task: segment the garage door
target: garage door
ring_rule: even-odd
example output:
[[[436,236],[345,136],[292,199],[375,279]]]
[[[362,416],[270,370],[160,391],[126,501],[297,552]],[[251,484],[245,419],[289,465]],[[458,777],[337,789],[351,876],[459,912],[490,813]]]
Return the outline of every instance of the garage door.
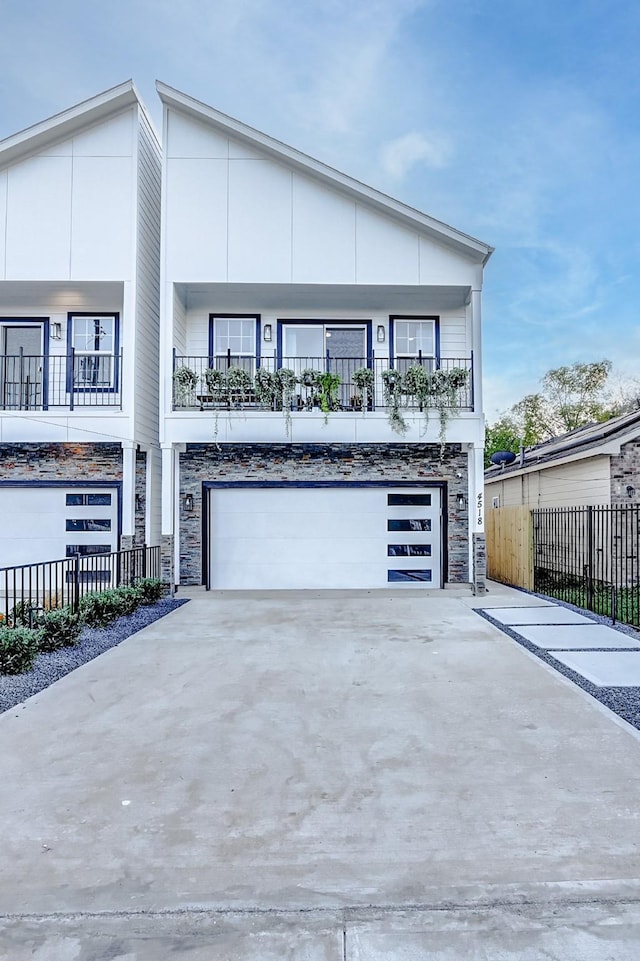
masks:
[[[267,489],[211,489],[210,494],[210,557],[209,586],[215,589],[263,589],[378,588],[405,586],[436,588],[441,587],[441,551],[440,490],[436,488],[284,488]]]
[[[117,545],[117,492],[114,488],[42,487],[4,487],[0,488],[0,567],[19,565],[58,559],[78,553],[83,555],[115,550]]]

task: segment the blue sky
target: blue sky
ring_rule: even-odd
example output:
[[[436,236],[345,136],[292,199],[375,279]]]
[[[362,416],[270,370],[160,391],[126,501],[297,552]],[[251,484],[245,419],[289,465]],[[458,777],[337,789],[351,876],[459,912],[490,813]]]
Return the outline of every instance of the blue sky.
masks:
[[[109,5],[75,0],[4,0],[0,38],[0,139],[131,77],[160,126],[160,111],[153,82],[158,78],[496,247],[486,272],[484,302],[486,411],[489,420],[537,385],[550,366],[609,357],[623,375],[636,376],[640,349],[640,315],[637,302],[640,248],[640,6],[632,0],[401,0],[159,0],[113,0]]]

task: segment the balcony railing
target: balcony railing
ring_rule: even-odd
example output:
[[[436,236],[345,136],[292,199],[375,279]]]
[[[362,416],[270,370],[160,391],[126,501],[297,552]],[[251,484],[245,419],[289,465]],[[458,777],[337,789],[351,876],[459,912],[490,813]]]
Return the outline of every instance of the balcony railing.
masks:
[[[22,353],[14,355],[0,355],[0,411],[40,411],[56,408],[71,409],[89,407],[113,407],[121,409],[122,355],[80,354],[71,350],[70,355],[29,355]]]
[[[227,354],[216,358],[180,355],[173,353],[173,410],[238,409],[311,411],[316,408],[347,412],[386,409],[396,401],[395,394],[399,395],[399,406],[409,410],[420,410],[437,407],[460,410],[473,410],[473,358],[397,358],[391,363],[388,358],[334,357],[257,358],[253,356]]]

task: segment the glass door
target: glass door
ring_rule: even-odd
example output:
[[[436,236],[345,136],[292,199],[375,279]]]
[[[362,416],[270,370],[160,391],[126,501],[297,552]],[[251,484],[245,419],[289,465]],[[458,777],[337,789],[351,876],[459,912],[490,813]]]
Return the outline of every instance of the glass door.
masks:
[[[3,409],[20,410],[38,409],[42,406],[43,384],[42,325],[34,323],[26,325],[2,325],[2,353],[0,373],[0,395],[2,399]]]

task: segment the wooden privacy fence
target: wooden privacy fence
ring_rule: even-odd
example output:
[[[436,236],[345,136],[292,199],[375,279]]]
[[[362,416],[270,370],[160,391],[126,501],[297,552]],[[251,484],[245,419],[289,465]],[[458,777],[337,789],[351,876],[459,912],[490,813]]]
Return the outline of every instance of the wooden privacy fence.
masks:
[[[488,578],[507,584],[533,590],[533,553],[532,518],[531,509],[526,505],[487,509],[485,516],[485,525]]]

